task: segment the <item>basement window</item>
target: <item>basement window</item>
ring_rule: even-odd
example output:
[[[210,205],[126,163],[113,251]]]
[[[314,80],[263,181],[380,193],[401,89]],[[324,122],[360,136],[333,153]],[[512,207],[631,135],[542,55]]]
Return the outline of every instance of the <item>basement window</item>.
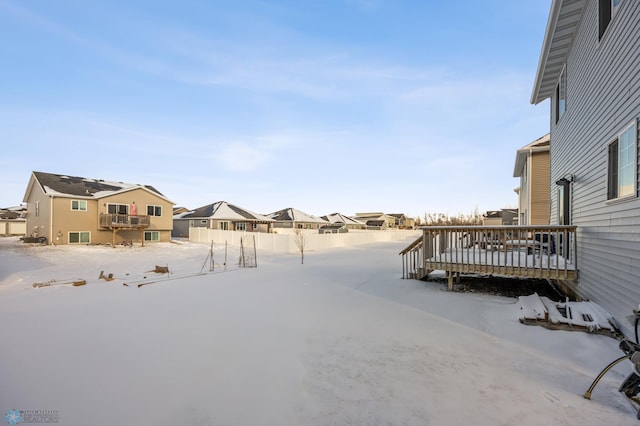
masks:
[[[90,236],[90,232],[86,231],[81,231],[83,232],[69,232],[68,236],[69,242],[69,244],[89,244],[91,240]]]

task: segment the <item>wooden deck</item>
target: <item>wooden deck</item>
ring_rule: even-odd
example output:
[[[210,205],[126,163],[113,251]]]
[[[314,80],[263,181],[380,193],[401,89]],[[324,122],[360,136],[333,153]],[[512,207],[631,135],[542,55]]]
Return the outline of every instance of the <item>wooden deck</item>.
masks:
[[[144,232],[150,225],[150,216],[146,215],[136,215],[114,214],[100,214],[99,219],[99,224],[102,229],[106,228],[112,230],[112,247],[115,247],[116,233],[120,231],[138,230],[141,234],[140,237],[142,245],[144,246]]]
[[[429,226],[421,228],[424,234],[400,252],[403,264],[403,278],[423,279],[433,270],[443,270],[447,275],[451,290],[454,277],[459,278],[460,274],[487,274],[514,277],[531,278],[542,278],[558,280],[577,280],[576,226]]]

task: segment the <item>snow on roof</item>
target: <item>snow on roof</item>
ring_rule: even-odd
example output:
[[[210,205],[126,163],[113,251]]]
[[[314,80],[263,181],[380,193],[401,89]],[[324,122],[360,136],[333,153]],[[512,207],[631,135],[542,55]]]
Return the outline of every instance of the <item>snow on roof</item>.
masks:
[[[288,221],[310,223],[320,223],[325,224],[329,222],[324,219],[301,211],[294,208],[287,208],[279,211],[268,214],[266,216],[277,221]]]
[[[242,220],[266,222],[273,222],[273,220],[263,215],[258,214],[223,201],[217,202],[200,207],[194,210],[174,217],[179,219],[206,218],[220,220],[232,220],[237,221]]]
[[[331,223],[338,223],[351,224],[360,225],[364,226],[366,224],[356,219],[346,216],[340,213],[333,213],[322,217],[326,220]]]
[[[52,196],[66,196],[87,197],[97,199],[117,193],[139,188],[147,190],[165,198],[163,194],[151,186],[130,183],[110,181],[73,176],[62,175],[39,172],[33,172],[33,175],[40,185],[45,193]]]

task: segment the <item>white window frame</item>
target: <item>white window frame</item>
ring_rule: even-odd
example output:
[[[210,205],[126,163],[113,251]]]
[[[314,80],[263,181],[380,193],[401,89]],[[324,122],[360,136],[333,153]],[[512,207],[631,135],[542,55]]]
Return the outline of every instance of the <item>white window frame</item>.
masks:
[[[246,222],[239,222],[235,223],[235,230],[238,231],[246,231]]]
[[[229,225],[230,225],[229,221],[218,221],[218,229],[223,230],[229,230]]]
[[[70,206],[72,211],[77,211],[86,212],[87,210],[87,201],[85,200],[71,200],[70,202]],[[74,208],[74,203],[76,204],[76,208]]]
[[[635,119],[610,141],[607,145],[607,201],[612,201],[636,197],[637,191],[637,127],[637,123]],[[611,174],[610,148],[614,143],[617,144],[616,178],[615,187],[615,196],[611,196],[610,192],[612,173]],[[632,182],[626,182],[626,186],[622,181],[625,177]],[[627,188],[624,192],[620,189]]]
[[[148,216],[161,217],[162,215],[162,206],[158,205],[147,205],[147,214]]]
[[[69,244],[90,244],[91,242],[91,232],[89,231],[69,231],[68,234],[68,240]],[[79,241],[73,241],[72,243],[71,235],[73,234],[77,234],[77,240]]]
[[[107,203],[107,213],[109,214],[124,215],[129,215],[129,206],[128,204],[116,203]],[[112,206],[114,207],[115,211],[116,212],[111,212],[109,211]],[[121,207],[124,207],[125,213],[120,213]]]
[[[144,241],[147,242],[156,242],[160,241],[160,235],[159,231],[145,231],[144,234]]]
[[[567,84],[566,67],[566,63],[562,69],[561,73],[558,80],[557,90],[556,109],[556,118],[555,122],[558,123],[566,112],[567,108]]]

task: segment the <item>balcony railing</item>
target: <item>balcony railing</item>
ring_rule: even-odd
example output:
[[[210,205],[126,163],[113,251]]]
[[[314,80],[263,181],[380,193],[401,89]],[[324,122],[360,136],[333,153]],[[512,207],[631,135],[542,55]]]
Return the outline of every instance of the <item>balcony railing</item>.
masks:
[[[400,253],[403,257],[403,278],[422,278],[433,270],[443,270],[451,277],[453,273],[462,274],[487,274],[522,277],[573,280],[577,278],[577,250],[575,226],[429,226],[421,228],[424,234]]]
[[[104,228],[115,229],[129,228],[132,229],[146,228],[150,226],[150,216],[146,215],[137,215],[115,214],[100,214],[100,227]]]

